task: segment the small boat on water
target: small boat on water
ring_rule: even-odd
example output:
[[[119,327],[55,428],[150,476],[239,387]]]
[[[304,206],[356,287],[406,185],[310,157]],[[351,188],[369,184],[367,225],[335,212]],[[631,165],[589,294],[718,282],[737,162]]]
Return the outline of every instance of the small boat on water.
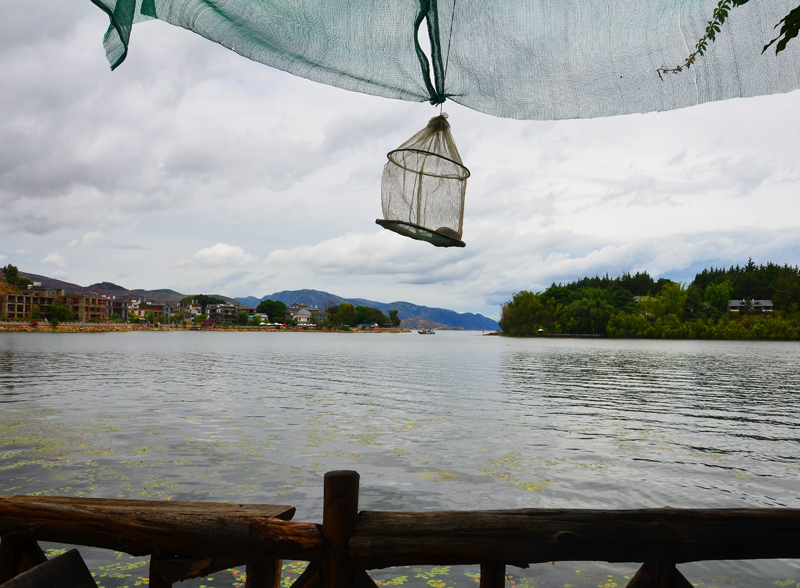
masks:
[[[435,334],[435,332],[431,329],[427,328],[423,328],[417,331],[420,334]]]

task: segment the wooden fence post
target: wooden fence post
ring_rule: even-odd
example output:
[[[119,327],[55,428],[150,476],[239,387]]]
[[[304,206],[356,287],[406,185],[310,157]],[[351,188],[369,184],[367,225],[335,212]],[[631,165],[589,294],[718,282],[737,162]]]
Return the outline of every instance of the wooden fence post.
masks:
[[[149,570],[149,574],[148,588],[171,588],[173,584],[166,578],[162,574],[158,566],[159,561],[172,559],[168,556],[165,556],[159,551],[155,551],[150,555]]]
[[[0,540],[0,585],[19,574],[47,561],[47,558],[39,546],[32,533],[28,531],[4,534]]]
[[[264,560],[251,562],[246,565],[246,583],[245,588],[279,588],[281,584],[282,564],[282,560]]]
[[[480,588],[502,588],[505,586],[506,576],[506,567],[504,563],[491,562],[481,564],[480,569]]]
[[[320,568],[320,580],[321,588],[352,588],[355,572],[349,557],[348,544],[358,512],[358,497],[360,476],[356,471],[330,471],[324,475],[324,503],[322,533],[323,543],[323,551]]]
[[[672,562],[660,562],[652,561],[650,562],[645,562],[630,581],[625,588],[693,588],[692,584],[680,573]]]

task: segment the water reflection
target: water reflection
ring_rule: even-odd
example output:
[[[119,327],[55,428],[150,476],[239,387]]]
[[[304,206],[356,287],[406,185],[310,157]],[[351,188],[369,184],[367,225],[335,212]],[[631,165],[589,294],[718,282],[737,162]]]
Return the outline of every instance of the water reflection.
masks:
[[[0,492],[189,500],[290,503],[298,508],[298,520],[320,520],[323,474],[332,469],[356,469],[362,474],[362,508],[405,510],[549,507],[582,508],[800,506],[800,431],[798,349],[797,344],[533,339],[517,340],[443,331],[435,336],[390,335],[185,333],[57,334],[0,334]],[[748,585],[768,585],[786,572],[775,563],[746,565]]]

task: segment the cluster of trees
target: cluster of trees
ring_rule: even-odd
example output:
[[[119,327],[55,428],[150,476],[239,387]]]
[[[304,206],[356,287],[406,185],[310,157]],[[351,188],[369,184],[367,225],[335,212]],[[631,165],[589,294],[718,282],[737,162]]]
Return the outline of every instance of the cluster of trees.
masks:
[[[400,325],[397,309],[391,309],[389,318],[377,308],[366,306],[356,306],[350,303],[344,302],[338,305],[329,304],[326,308],[326,320],[320,320],[313,311],[311,320],[315,325],[339,329],[354,326],[360,324],[377,324],[381,326],[391,324],[396,327]],[[266,314],[273,321],[282,321],[287,307],[282,301],[265,300],[260,302],[255,312]]]
[[[320,326],[339,329],[362,324],[377,324],[381,326],[389,324],[399,328],[400,322],[397,309],[390,310],[388,317],[376,308],[362,305],[356,306],[351,303],[345,302],[338,305],[329,304],[326,308],[326,319],[322,322],[312,310],[312,322]],[[273,321],[282,321],[287,307],[283,302],[270,300],[262,300],[256,308],[256,312],[265,314]]]
[[[256,309],[256,313],[266,314],[272,322],[283,322],[287,308],[286,304],[280,301],[275,301],[267,299],[269,300],[264,300],[259,303]]]
[[[3,280],[8,284],[16,287],[20,289],[26,288],[28,285],[32,285],[34,283],[31,279],[19,276],[19,271],[17,267],[11,264],[9,264],[1,268]]]
[[[340,328],[346,326],[353,326],[361,324],[377,324],[381,326],[391,323],[396,326],[399,326],[399,321],[396,310],[390,311],[391,319],[384,314],[377,308],[366,306],[356,306],[347,302],[343,302],[336,306],[327,307],[327,326],[334,328]]]
[[[183,298],[179,301],[179,305],[186,306],[193,303],[198,303],[201,307],[201,312],[205,313],[208,305],[213,304],[224,304],[225,301],[203,294],[196,295],[190,295]]]
[[[615,277],[589,277],[564,285],[555,283],[543,292],[520,291],[502,307],[500,325],[504,333],[513,336],[531,336],[540,333],[557,334],[606,335],[612,337],[753,339],[800,339],[800,269],[796,266],[769,264],[758,266],[751,260],[744,266],[703,270],[689,286],[666,279],[654,280],[645,272]],[[767,314],[753,309],[752,300],[772,300],[775,311]],[[747,300],[744,309],[739,312],[728,312],[729,300]]]

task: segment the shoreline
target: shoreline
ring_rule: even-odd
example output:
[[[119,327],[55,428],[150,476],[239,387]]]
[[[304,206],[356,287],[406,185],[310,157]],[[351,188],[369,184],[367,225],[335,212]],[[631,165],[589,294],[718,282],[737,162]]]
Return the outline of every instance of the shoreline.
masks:
[[[0,332],[38,332],[42,333],[119,332],[134,332],[138,331],[157,332],[240,332],[267,333],[298,332],[312,333],[316,332],[341,333],[411,333],[412,329],[391,328],[355,329],[348,331],[329,329],[310,329],[298,327],[290,327],[278,329],[270,329],[258,327],[217,326],[211,327],[187,326],[153,326],[129,324],[60,324],[55,327],[47,325],[32,326],[28,323],[6,323],[0,325]]]

